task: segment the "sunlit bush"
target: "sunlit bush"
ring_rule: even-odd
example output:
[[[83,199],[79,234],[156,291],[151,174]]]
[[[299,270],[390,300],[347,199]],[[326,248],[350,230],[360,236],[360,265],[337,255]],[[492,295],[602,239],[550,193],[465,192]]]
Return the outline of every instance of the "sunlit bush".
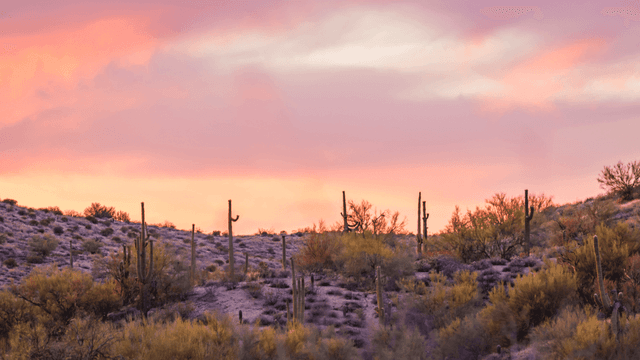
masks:
[[[574,303],[577,299],[577,285],[575,275],[561,265],[547,262],[547,268],[537,273],[531,273],[525,276],[521,276],[515,279],[514,287],[509,289],[509,296],[508,303],[515,317],[518,329],[518,340],[524,339],[528,334],[530,329],[555,316],[559,309],[565,305]]]

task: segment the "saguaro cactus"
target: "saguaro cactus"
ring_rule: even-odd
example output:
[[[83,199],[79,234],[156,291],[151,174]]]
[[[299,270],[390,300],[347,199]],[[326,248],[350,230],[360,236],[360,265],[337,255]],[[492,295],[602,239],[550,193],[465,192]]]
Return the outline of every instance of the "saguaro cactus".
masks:
[[[195,235],[195,224],[192,224],[192,229],[191,250],[191,259],[190,278],[190,282],[191,286],[195,286],[196,276],[196,256]]]
[[[282,265],[284,271],[286,268],[286,245],[285,236],[283,233],[282,238]]]
[[[229,248],[229,255],[230,277],[232,282],[235,282],[235,265],[233,247],[232,223],[238,221],[239,215],[234,218],[232,216],[232,200],[228,200],[229,205],[228,222],[228,226]]]
[[[341,215],[343,218],[344,223],[343,228],[343,234],[349,232],[350,230],[349,225],[347,220],[348,218],[347,216],[346,199],[345,191],[342,191],[343,199],[343,211],[341,214]]]
[[[417,254],[420,255],[422,254],[422,247],[421,226],[421,207],[420,209],[421,201],[421,192],[419,192],[418,203],[418,215],[417,220],[418,218],[417,229],[417,233],[416,237],[417,245]]]
[[[379,317],[379,321],[380,325],[384,326],[384,310],[382,293],[381,276],[380,266],[376,266],[376,283],[377,305],[377,310]]]
[[[529,256],[530,254],[530,222],[533,218],[534,208],[533,206],[529,207],[528,198],[528,189],[525,189],[525,203],[524,207],[525,213],[525,232],[524,236],[525,246],[526,255]]]
[[[141,227],[141,233],[139,238],[135,241],[137,265],[137,279],[141,290],[140,293],[140,299],[139,310],[146,316],[149,309],[148,298],[147,294],[153,275],[153,242],[147,234],[144,209],[144,202],[141,202],[141,209],[142,216]],[[149,263],[148,268],[146,262],[146,248],[149,247]]]
[[[426,213],[426,201],[423,201],[422,205],[423,207],[423,219],[422,217],[423,223],[423,237],[422,241],[424,249],[423,249],[426,253],[426,249],[427,231],[428,230],[427,223],[427,218],[428,220],[430,214]]]
[[[613,302],[609,296],[608,296],[605,290],[603,273],[602,269],[598,238],[594,235],[594,249],[596,257],[596,265],[598,284],[600,294],[599,298],[597,293],[593,295],[596,301],[603,310],[605,317],[611,317],[611,330],[617,341],[622,330],[620,322],[624,312],[627,313],[626,308],[621,304],[622,292],[618,293]],[[612,290],[613,295],[616,295],[615,290]]]
[[[294,322],[298,322],[303,323],[304,319],[305,296],[305,292],[304,277],[301,277],[301,279],[297,279],[295,273],[295,269],[294,260],[295,259],[291,258],[292,278],[292,298],[293,310],[292,319]]]
[[[249,254],[249,253],[245,253],[245,265],[244,274],[246,275],[248,272]]]
[[[72,240],[69,240],[69,244],[70,244],[69,248],[70,262],[70,268],[74,269],[73,268],[73,261],[72,244]]]

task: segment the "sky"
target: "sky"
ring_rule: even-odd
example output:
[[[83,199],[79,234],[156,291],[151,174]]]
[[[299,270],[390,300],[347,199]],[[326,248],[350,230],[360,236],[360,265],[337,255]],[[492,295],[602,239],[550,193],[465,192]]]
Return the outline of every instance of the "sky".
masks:
[[[137,0],[22,0],[0,4],[0,198],[15,198],[20,205],[37,208],[51,206],[81,212],[94,201],[130,213],[132,220],[140,220],[140,202],[144,202],[147,223],[172,222],[180,229],[227,230],[228,200],[233,200],[234,234],[252,234],[261,229],[290,232],[323,220],[330,225],[340,220],[342,190],[351,201],[367,200],[379,210],[399,211],[407,221],[407,230],[415,232],[418,191],[427,205],[430,234],[444,229],[456,207],[473,209],[495,194],[545,194],[561,205],[605,193],[596,180],[604,166],[637,160],[640,127],[640,1],[438,1],[352,0],[294,1],[164,0],[152,2]]]

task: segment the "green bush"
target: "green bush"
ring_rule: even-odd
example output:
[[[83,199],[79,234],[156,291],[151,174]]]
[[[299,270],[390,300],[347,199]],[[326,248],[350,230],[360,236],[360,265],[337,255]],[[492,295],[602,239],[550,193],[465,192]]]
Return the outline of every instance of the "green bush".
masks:
[[[91,215],[88,215],[84,217],[90,222],[97,225],[98,221],[95,217]]]
[[[369,347],[366,351],[366,356],[381,360],[418,359],[426,359],[427,353],[424,345],[426,340],[417,329],[408,328],[402,324],[397,325],[392,328],[380,327],[374,332]]]
[[[8,199],[8,198],[1,201],[4,203],[6,203],[12,205],[17,205],[17,201],[12,199]]]
[[[5,243],[7,239],[7,235],[4,233],[0,233],[0,245]]]
[[[114,231],[112,228],[108,227],[100,231],[100,233],[101,235],[106,237],[111,235],[115,232]]]
[[[530,329],[540,324],[556,315],[559,309],[566,305],[574,303],[577,299],[577,285],[575,275],[561,265],[548,262],[545,269],[537,273],[531,273],[525,276],[521,276],[515,279],[514,286],[509,291],[508,304],[516,320],[518,332],[518,341],[526,338]]]
[[[59,243],[57,239],[51,235],[45,233],[42,237],[38,235],[34,235],[28,242],[28,244],[32,253],[45,257],[49,255],[52,251],[56,249]]]
[[[54,234],[59,235],[63,234],[64,233],[64,229],[61,226],[57,226],[53,228],[53,230]]]

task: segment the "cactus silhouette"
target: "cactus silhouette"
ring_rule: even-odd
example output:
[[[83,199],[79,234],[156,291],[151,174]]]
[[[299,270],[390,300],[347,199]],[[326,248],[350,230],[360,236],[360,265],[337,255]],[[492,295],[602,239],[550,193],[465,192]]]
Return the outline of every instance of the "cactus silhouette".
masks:
[[[193,286],[195,285],[196,277],[196,259],[195,238],[195,224],[192,224],[192,228],[191,249],[191,257],[190,278],[190,285]]]
[[[525,231],[524,238],[526,251],[526,255],[529,256],[530,254],[530,221],[532,220],[534,211],[534,207],[532,205],[529,209],[528,200],[528,189],[525,189],[525,206],[524,204],[525,216],[524,220],[525,222]]]
[[[381,273],[380,266],[376,266],[376,283],[377,305],[377,313],[378,311],[380,325],[384,326],[385,322],[384,318],[385,318],[383,303],[382,291],[381,278]]]
[[[420,255],[422,254],[422,247],[421,226],[421,207],[420,209],[421,203],[421,192],[419,192],[418,201],[418,214],[417,219],[418,217],[416,241],[417,241],[417,254]]]
[[[594,248],[596,259],[597,278],[600,294],[600,298],[597,293],[593,295],[597,304],[601,307],[606,318],[611,318],[611,331],[617,341],[622,330],[620,323],[623,313],[627,313],[626,308],[621,304],[622,292],[616,294],[616,290],[612,290],[612,295],[616,296],[615,297],[613,302],[607,294],[604,285],[604,279],[601,261],[598,238],[594,234]]]
[[[427,252],[426,251],[427,230],[427,218],[428,220],[430,214],[426,213],[426,201],[423,201],[422,205],[423,207],[423,236],[422,243],[423,251]]]
[[[139,238],[135,241],[137,265],[137,279],[140,290],[140,298],[139,309],[146,318],[149,308],[148,295],[152,281],[153,275],[153,242],[147,234],[147,230],[145,220],[144,202],[141,202],[141,209],[142,216],[141,227],[141,233]],[[149,266],[146,262],[147,247],[149,247]]]
[[[229,257],[230,277],[231,281],[235,283],[235,266],[233,246],[233,242],[232,223],[238,221],[239,215],[234,218],[232,216],[232,200],[228,200],[229,205],[228,222],[228,226],[229,248]]]

